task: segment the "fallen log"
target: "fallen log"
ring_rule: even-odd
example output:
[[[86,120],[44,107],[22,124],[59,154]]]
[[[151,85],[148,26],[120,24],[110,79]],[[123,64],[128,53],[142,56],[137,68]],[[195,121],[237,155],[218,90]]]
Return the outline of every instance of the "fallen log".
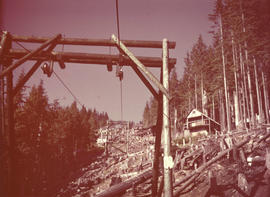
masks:
[[[124,192],[128,189],[131,188],[135,183],[136,185],[142,183],[147,180],[151,178],[152,176],[152,169],[150,169],[135,177],[118,184],[111,187],[105,191],[102,192],[97,194],[95,197],[103,197],[120,196],[118,195]]]
[[[113,143],[109,143],[110,146],[116,149],[125,154],[126,154],[126,152],[112,144]]]
[[[210,160],[196,170],[193,171],[193,172],[186,176],[182,179],[174,184],[174,187],[180,186],[183,183],[187,181],[189,181],[183,185],[182,186],[182,187],[175,192],[174,193],[174,197],[179,196],[185,187],[195,180],[195,179],[201,172],[214,163],[223,157],[227,154],[234,149],[236,149],[240,148],[246,144],[250,141],[250,136],[248,136],[247,139],[232,147],[221,152],[214,158]],[[265,140],[270,137],[270,133],[268,133],[259,140],[258,143],[259,143]]]

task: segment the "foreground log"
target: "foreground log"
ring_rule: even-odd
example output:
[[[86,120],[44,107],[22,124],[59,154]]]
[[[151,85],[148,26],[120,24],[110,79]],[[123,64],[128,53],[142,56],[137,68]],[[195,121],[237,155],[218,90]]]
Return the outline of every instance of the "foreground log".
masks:
[[[180,186],[181,184],[185,183],[185,184],[181,186],[178,190],[174,192],[174,196],[179,196],[181,193],[186,187],[187,186],[194,181],[196,177],[208,167],[225,156],[227,154],[233,150],[234,149],[239,149],[250,141],[250,137],[249,135],[247,139],[232,147],[221,152],[215,157],[207,162],[196,170],[193,171],[193,172],[186,176],[182,179],[174,184],[174,187]],[[268,133],[262,137],[258,142],[259,143],[265,140],[270,137],[270,133]],[[257,137],[259,136],[255,136],[253,139]]]
[[[133,185],[136,185],[144,182],[152,177],[152,169],[150,169],[139,175],[126,181],[113,186],[108,189],[107,190],[100,193],[95,196],[98,197],[105,197],[118,196],[127,190],[127,189],[132,188]]]
[[[228,149],[221,152],[215,157],[207,162],[196,170],[193,171],[193,172],[186,176],[182,179],[174,184],[174,187],[180,186],[183,183],[187,181],[192,183],[195,178],[192,176],[200,174],[203,171],[208,167],[217,161],[222,158],[228,153],[233,150],[234,147],[232,147]],[[250,138],[248,138],[235,146],[237,147],[235,148],[239,148],[243,146],[247,143],[249,142]],[[184,187],[182,187],[174,193],[174,196],[179,196],[182,191],[183,191]],[[189,181],[189,179],[192,179],[192,181]]]

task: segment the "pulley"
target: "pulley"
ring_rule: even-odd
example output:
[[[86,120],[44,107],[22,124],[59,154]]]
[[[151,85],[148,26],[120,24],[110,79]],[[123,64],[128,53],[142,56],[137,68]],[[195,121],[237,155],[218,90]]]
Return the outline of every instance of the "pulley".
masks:
[[[117,65],[116,70],[116,77],[119,77],[119,80],[122,81],[123,79],[123,67],[121,67]]]
[[[118,64],[116,67],[116,77],[119,77],[119,80],[122,81],[123,79],[123,71],[124,59],[124,55],[120,53],[119,55],[119,59]]]
[[[49,77],[50,77],[53,71],[53,62],[51,59],[50,63],[49,65],[46,61],[41,67],[41,68],[43,72],[43,74],[45,74]]]

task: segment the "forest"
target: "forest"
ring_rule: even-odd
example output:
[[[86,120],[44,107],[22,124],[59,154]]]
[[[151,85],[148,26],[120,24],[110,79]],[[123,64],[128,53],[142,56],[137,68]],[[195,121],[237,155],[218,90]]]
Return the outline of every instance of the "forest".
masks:
[[[187,50],[186,56],[184,60],[185,64],[184,71],[180,79],[178,77],[175,69],[172,70],[170,76],[170,94],[174,97],[170,102],[170,113],[171,121],[174,122],[174,111],[177,110],[178,131],[182,130],[185,119],[191,110],[195,108],[221,123],[222,130],[244,129],[251,126],[255,127],[256,124],[269,123],[269,102],[270,68],[270,5],[268,1],[258,0],[251,0],[247,1],[239,0],[216,0],[213,12],[208,14],[212,26],[209,32],[212,38],[212,42],[208,47],[204,42],[200,34],[192,48]],[[143,115],[143,123],[145,127],[151,126],[156,124],[158,103],[154,98],[150,98],[150,100],[146,103]]]
[[[50,103],[43,85],[43,81],[40,81],[39,85],[35,85],[31,88],[23,87],[16,95],[14,99],[15,111],[15,155],[16,160],[14,169],[16,170],[16,182],[17,186],[13,185],[12,187],[18,189],[17,194],[22,196],[26,195],[43,196],[51,196],[56,190],[59,184],[63,184],[70,179],[75,172],[85,163],[89,162],[95,158],[96,154],[102,153],[102,150],[96,146],[97,132],[99,128],[107,124],[107,120],[109,120],[108,114],[104,112],[100,113],[93,109],[86,109],[84,106],[78,107],[75,101],[69,106],[62,107],[57,99]],[[1,151],[1,189],[0,194],[6,194],[8,187],[8,145],[7,143],[9,135],[5,132],[1,142],[1,147],[5,147]],[[22,73],[19,78],[21,78],[25,75]]]

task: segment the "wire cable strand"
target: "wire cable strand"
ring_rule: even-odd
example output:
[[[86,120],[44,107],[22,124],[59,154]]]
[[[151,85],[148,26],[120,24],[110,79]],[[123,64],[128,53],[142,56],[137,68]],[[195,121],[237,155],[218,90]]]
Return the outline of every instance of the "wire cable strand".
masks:
[[[75,101],[76,101],[80,104],[81,108],[83,106],[79,100],[75,95],[75,93],[74,95],[70,88],[68,88],[68,87],[60,77],[60,76],[57,75],[56,72],[53,71],[54,74],[57,78],[62,84],[69,92],[73,97]]]
[[[17,41],[15,41],[15,43],[28,52],[32,52],[29,50],[20,43]]]
[[[116,8],[117,22],[117,26],[118,40],[120,46],[120,30],[119,15],[119,9],[118,0],[116,0]],[[120,95],[121,99],[120,100],[121,116],[121,122],[123,122],[123,103],[122,98],[123,100],[122,91],[123,91],[122,88],[122,80],[120,80]],[[121,53],[120,54],[121,56]]]
[[[117,24],[118,38],[119,44],[120,42],[120,30],[119,17],[119,11],[118,0],[116,0],[116,8],[117,20]]]

